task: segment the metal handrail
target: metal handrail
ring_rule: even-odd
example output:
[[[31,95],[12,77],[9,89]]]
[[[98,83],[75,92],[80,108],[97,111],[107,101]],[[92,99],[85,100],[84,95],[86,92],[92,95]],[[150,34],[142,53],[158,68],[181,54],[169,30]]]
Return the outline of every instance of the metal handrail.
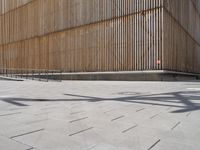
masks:
[[[60,70],[56,70],[40,69],[23,69],[19,68],[21,69],[11,68],[0,68],[0,75],[13,78],[22,78],[34,80],[45,81],[43,80],[47,81],[47,82],[52,80],[57,81],[62,81],[55,78],[50,78],[50,76],[54,77],[54,76],[59,74],[60,75],[62,76],[62,71]]]

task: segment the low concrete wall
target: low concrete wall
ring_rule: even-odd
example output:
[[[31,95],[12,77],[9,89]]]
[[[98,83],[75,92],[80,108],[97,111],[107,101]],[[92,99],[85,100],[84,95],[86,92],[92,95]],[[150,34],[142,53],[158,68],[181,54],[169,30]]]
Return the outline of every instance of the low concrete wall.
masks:
[[[194,74],[182,73],[178,72],[164,71],[139,71],[133,72],[135,71],[131,72],[108,72],[82,73],[63,73],[62,75],[58,74],[50,75],[49,74],[48,79],[65,80],[101,80],[120,81],[178,81],[193,80],[197,80],[198,78],[198,76]],[[41,78],[47,78],[47,76],[45,75],[40,75]],[[35,76],[33,77],[38,77],[36,76]]]

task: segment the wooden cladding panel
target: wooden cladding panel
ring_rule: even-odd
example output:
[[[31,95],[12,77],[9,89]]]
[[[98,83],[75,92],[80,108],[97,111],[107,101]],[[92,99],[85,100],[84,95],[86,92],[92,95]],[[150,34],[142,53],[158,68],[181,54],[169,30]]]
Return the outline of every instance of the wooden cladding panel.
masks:
[[[104,21],[67,30],[61,32],[57,32],[43,36],[12,43],[0,46],[3,57],[7,58],[1,66],[8,68],[29,68],[42,69],[46,68],[51,69],[61,69],[67,72],[90,71],[117,71],[122,70],[126,71],[131,70],[158,69],[162,67],[157,64],[157,60],[161,60],[162,52],[162,35],[161,31],[162,31],[161,15],[162,9],[158,8],[150,11],[146,11],[122,17],[115,18],[110,20]]]
[[[61,69],[67,72],[98,71],[121,71],[144,70],[153,70],[162,69],[178,71],[200,73],[200,0],[0,0],[0,66],[7,68],[55,69]]]
[[[4,14],[0,15],[0,26],[3,30],[0,30],[0,34],[5,38],[0,40],[0,44],[6,44],[11,43],[29,38],[32,38],[36,36],[41,36],[55,32],[89,24],[107,20],[126,15],[130,15],[134,13],[146,10],[157,8],[162,6],[162,0],[86,0],[88,1],[82,0],[25,0],[19,3],[14,3],[10,0],[14,5],[17,5],[13,7],[19,9],[13,9]],[[7,5],[3,4],[7,1],[5,0],[1,0],[0,3],[2,9],[7,9]],[[19,7],[18,4],[24,4],[23,7]],[[14,37],[10,38],[10,37],[14,32]]]
[[[165,0],[164,3],[164,17],[163,15],[164,23],[164,45],[164,69],[185,72],[189,72],[200,73],[200,1],[198,0]]]
[[[168,12],[164,11],[164,27],[165,31],[164,36],[164,63],[164,69],[169,70],[184,72],[191,72],[200,73],[200,46],[177,22],[170,16]]]
[[[200,33],[196,31],[200,31],[200,0],[165,0],[164,7],[168,12],[172,18],[174,18],[181,27],[195,40],[200,44]]]

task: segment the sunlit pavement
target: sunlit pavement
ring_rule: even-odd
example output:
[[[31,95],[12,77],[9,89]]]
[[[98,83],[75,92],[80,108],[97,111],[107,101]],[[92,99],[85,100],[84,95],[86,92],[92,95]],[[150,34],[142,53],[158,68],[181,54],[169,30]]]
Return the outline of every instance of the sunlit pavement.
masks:
[[[199,150],[200,144],[200,82],[129,82],[85,81],[50,82],[26,81],[22,82],[10,81],[0,81],[0,150]]]

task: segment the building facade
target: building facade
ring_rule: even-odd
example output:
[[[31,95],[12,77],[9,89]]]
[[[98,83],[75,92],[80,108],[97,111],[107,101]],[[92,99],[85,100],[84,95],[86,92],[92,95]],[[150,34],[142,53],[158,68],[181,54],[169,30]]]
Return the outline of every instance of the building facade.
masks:
[[[0,0],[0,68],[37,69],[62,70],[66,72],[94,72],[117,71],[154,70],[165,70],[195,73],[200,73],[200,0]]]

